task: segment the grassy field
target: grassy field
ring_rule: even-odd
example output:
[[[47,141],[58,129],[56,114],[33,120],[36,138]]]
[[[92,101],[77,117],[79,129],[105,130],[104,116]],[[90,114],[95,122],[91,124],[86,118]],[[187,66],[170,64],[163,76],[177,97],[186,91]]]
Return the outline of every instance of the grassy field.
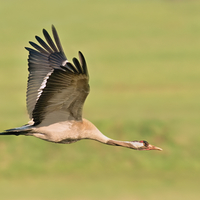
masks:
[[[138,1],[134,0],[70,1],[20,1],[1,1],[0,12],[1,21],[0,48],[0,130],[20,126],[24,124],[29,120],[26,112],[25,99],[27,72],[27,52],[24,47],[29,46],[28,41],[35,41],[34,35],[42,36],[42,27],[49,31],[52,23],[58,30],[66,55],[70,61],[76,55],[78,50],[82,51],[86,58],[89,68],[91,92],[86,101],[84,109],[84,117],[93,122],[108,137],[121,140],[140,140],[144,139],[157,146],[163,148],[162,152],[133,151],[129,149],[106,146],[94,141],[83,141],[70,145],[61,145],[50,143],[31,137],[0,136],[0,199],[28,200],[39,199],[72,199],[76,200],[93,199],[129,199],[133,200],[178,199],[199,199],[200,169],[199,153],[200,137],[200,7],[199,1],[147,0]]]

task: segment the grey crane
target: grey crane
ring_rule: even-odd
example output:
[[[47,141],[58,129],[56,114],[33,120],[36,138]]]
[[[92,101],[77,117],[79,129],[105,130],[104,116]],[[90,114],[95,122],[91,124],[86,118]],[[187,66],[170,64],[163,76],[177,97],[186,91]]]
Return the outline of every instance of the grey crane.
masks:
[[[36,39],[40,45],[32,42],[29,42],[34,49],[26,47],[29,53],[28,64],[29,75],[28,79],[26,100],[28,113],[31,120],[26,125],[16,128],[6,130],[0,134],[3,135],[20,135],[33,136],[51,142],[69,144],[84,139],[91,139],[109,145],[126,147],[137,150],[162,150],[161,148],[154,146],[143,140],[141,141],[120,141],[111,139],[102,134],[91,122],[83,118],[82,117],[82,110],[84,102],[89,92],[89,78],[88,71],[85,59],[83,55],[80,51],[78,52],[79,60],[77,58],[73,58],[73,64],[67,60],[59,39],[57,32],[54,26],[52,24],[52,30],[54,41],[51,38],[48,32],[43,28],[43,32],[46,42],[36,35]]]

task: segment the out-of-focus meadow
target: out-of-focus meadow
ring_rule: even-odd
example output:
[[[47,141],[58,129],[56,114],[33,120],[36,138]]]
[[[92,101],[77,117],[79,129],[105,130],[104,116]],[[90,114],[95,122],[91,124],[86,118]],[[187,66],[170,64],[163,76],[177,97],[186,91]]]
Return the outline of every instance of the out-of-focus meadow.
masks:
[[[57,29],[66,54],[69,60],[76,56],[78,49],[82,51],[86,58],[89,67],[91,91],[86,101],[83,116],[93,122],[108,137],[121,140],[140,140],[144,139],[157,146],[163,148],[163,152],[147,151],[136,151],[128,149],[103,145],[94,141],[85,140],[69,145],[61,145],[46,142],[33,137],[0,136],[0,199],[80,199],[131,199],[135,200],[176,199],[200,199],[200,193],[199,189],[200,171],[200,65],[200,2],[196,1],[154,0],[139,1],[133,0],[106,0],[96,1],[90,0],[82,1],[78,0],[60,1],[42,0],[30,1],[20,0],[18,1],[1,1],[0,12],[0,23],[1,27],[0,38],[0,130],[21,126],[28,121],[25,104],[25,98],[27,75],[27,52],[24,47],[29,46],[28,41],[35,41],[34,35],[42,36],[42,27],[49,31],[53,23]]]

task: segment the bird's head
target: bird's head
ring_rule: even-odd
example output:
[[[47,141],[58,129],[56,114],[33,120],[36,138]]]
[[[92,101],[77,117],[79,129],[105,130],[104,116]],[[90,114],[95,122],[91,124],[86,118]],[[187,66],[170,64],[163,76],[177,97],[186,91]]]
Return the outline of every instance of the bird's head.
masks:
[[[158,147],[154,146],[150,144],[146,141],[142,140],[143,141],[133,141],[129,143],[131,144],[133,149],[140,150],[157,150],[162,151],[162,149]]]

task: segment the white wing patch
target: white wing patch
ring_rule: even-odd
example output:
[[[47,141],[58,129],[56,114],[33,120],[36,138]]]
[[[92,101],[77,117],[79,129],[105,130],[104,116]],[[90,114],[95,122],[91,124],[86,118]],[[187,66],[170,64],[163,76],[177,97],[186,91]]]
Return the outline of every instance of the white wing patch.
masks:
[[[66,60],[62,62],[62,66],[65,66],[68,61],[69,60]]]
[[[43,90],[46,86],[47,81],[52,73],[53,73],[54,69],[52,69],[44,78],[44,79],[39,89],[38,88],[38,93],[36,101],[38,101],[38,100],[40,97],[43,91]]]

